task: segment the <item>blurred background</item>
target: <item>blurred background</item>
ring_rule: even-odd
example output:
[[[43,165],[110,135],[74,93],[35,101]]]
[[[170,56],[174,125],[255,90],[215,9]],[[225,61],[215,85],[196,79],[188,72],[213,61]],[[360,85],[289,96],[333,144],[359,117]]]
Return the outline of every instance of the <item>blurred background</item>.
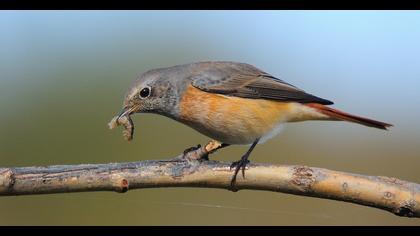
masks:
[[[420,13],[416,11],[143,11],[1,11],[0,16],[0,163],[1,167],[69,164],[123,162],[174,157],[192,145],[208,142],[208,138],[181,124],[164,117],[151,114],[133,115],[136,130],[134,139],[130,144],[122,139],[121,128],[110,131],[107,126],[110,119],[120,111],[125,91],[138,75],[150,69],[206,60],[229,60],[253,64],[263,70],[311,93],[335,102],[334,108],[391,123],[395,125],[389,132],[342,122],[314,121],[287,125],[282,134],[257,147],[252,154],[251,161],[290,164],[300,164],[362,174],[391,176],[420,183],[420,124]],[[404,219],[383,211],[347,203],[269,192],[244,190],[234,193],[225,190],[189,188],[138,189],[122,194],[110,192],[76,193],[10,197],[0,197],[0,225],[303,225],[420,225],[419,219]],[[228,161],[237,160],[246,150],[246,146],[235,146],[220,151],[210,158]]]

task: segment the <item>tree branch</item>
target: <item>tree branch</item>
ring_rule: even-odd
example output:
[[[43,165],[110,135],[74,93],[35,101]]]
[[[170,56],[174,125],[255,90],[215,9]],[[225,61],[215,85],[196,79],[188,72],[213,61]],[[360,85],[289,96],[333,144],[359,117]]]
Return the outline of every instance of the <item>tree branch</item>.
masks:
[[[125,192],[130,189],[165,187],[200,187],[229,189],[233,170],[230,170],[230,163],[204,160],[207,155],[218,148],[206,146],[169,160],[146,161],[126,163],[62,165],[43,167],[30,167],[0,168],[0,196],[59,193],[91,191],[108,191]],[[389,177],[361,175],[305,166],[289,165],[279,165],[252,163],[247,166],[244,179],[239,173],[236,184],[237,189],[263,190],[344,201],[386,210],[399,216],[412,217],[420,217],[420,185]]]

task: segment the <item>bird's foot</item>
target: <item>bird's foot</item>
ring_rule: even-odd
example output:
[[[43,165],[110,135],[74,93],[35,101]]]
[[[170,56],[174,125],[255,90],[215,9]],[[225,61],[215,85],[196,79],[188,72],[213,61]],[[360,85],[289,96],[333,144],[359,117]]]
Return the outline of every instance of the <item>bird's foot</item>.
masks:
[[[230,190],[234,192],[238,191],[238,190],[235,185],[238,172],[242,169],[242,175],[244,179],[245,177],[245,170],[246,166],[249,162],[248,157],[249,159],[250,154],[255,147],[258,143],[259,142],[259,138],[253,142],[251,146],[246,153],[242,156],[240,160],[232,163],[230,167],[230,171],[233,167],[235,167],[235,171],[234,174],[231,179]]]
[[[238,161],[236,161],[231,164],[230,169],[235,168],[235,170],[234,174],[231,179],[230,190],[234,192],[238,191],[238,190],[235,185],[238,172],[241,170],[242,170],[242,175],[244,179],[245,177],[245,173],[246,165],[250,163],[250,161],[246,158],[248,157],[243,157]]]

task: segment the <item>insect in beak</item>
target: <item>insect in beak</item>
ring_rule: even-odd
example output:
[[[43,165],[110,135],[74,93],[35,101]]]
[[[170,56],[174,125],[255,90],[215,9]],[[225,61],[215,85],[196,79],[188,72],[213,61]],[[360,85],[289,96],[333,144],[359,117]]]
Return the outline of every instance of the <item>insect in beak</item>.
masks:
[[[122,124],[124,128],[123,133],[124,138],[128,141],[132,140],[134,131],[134,125],[130,117],[130,116],[134,111],[136,109],[135,107],[131,107],[125,106],[119,115],[115,116],[108,124],[109,128],[112,129]]]

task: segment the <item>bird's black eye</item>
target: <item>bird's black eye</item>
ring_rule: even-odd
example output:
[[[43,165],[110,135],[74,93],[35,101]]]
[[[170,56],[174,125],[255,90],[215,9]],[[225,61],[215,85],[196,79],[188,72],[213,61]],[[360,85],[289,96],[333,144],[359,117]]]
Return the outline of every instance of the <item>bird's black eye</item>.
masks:
[[[145,98],[149,97],[150,95],[150,91],[151,91],[150,87],[147,87],[143,88],[140,92],[140,98],[144,99]]]

